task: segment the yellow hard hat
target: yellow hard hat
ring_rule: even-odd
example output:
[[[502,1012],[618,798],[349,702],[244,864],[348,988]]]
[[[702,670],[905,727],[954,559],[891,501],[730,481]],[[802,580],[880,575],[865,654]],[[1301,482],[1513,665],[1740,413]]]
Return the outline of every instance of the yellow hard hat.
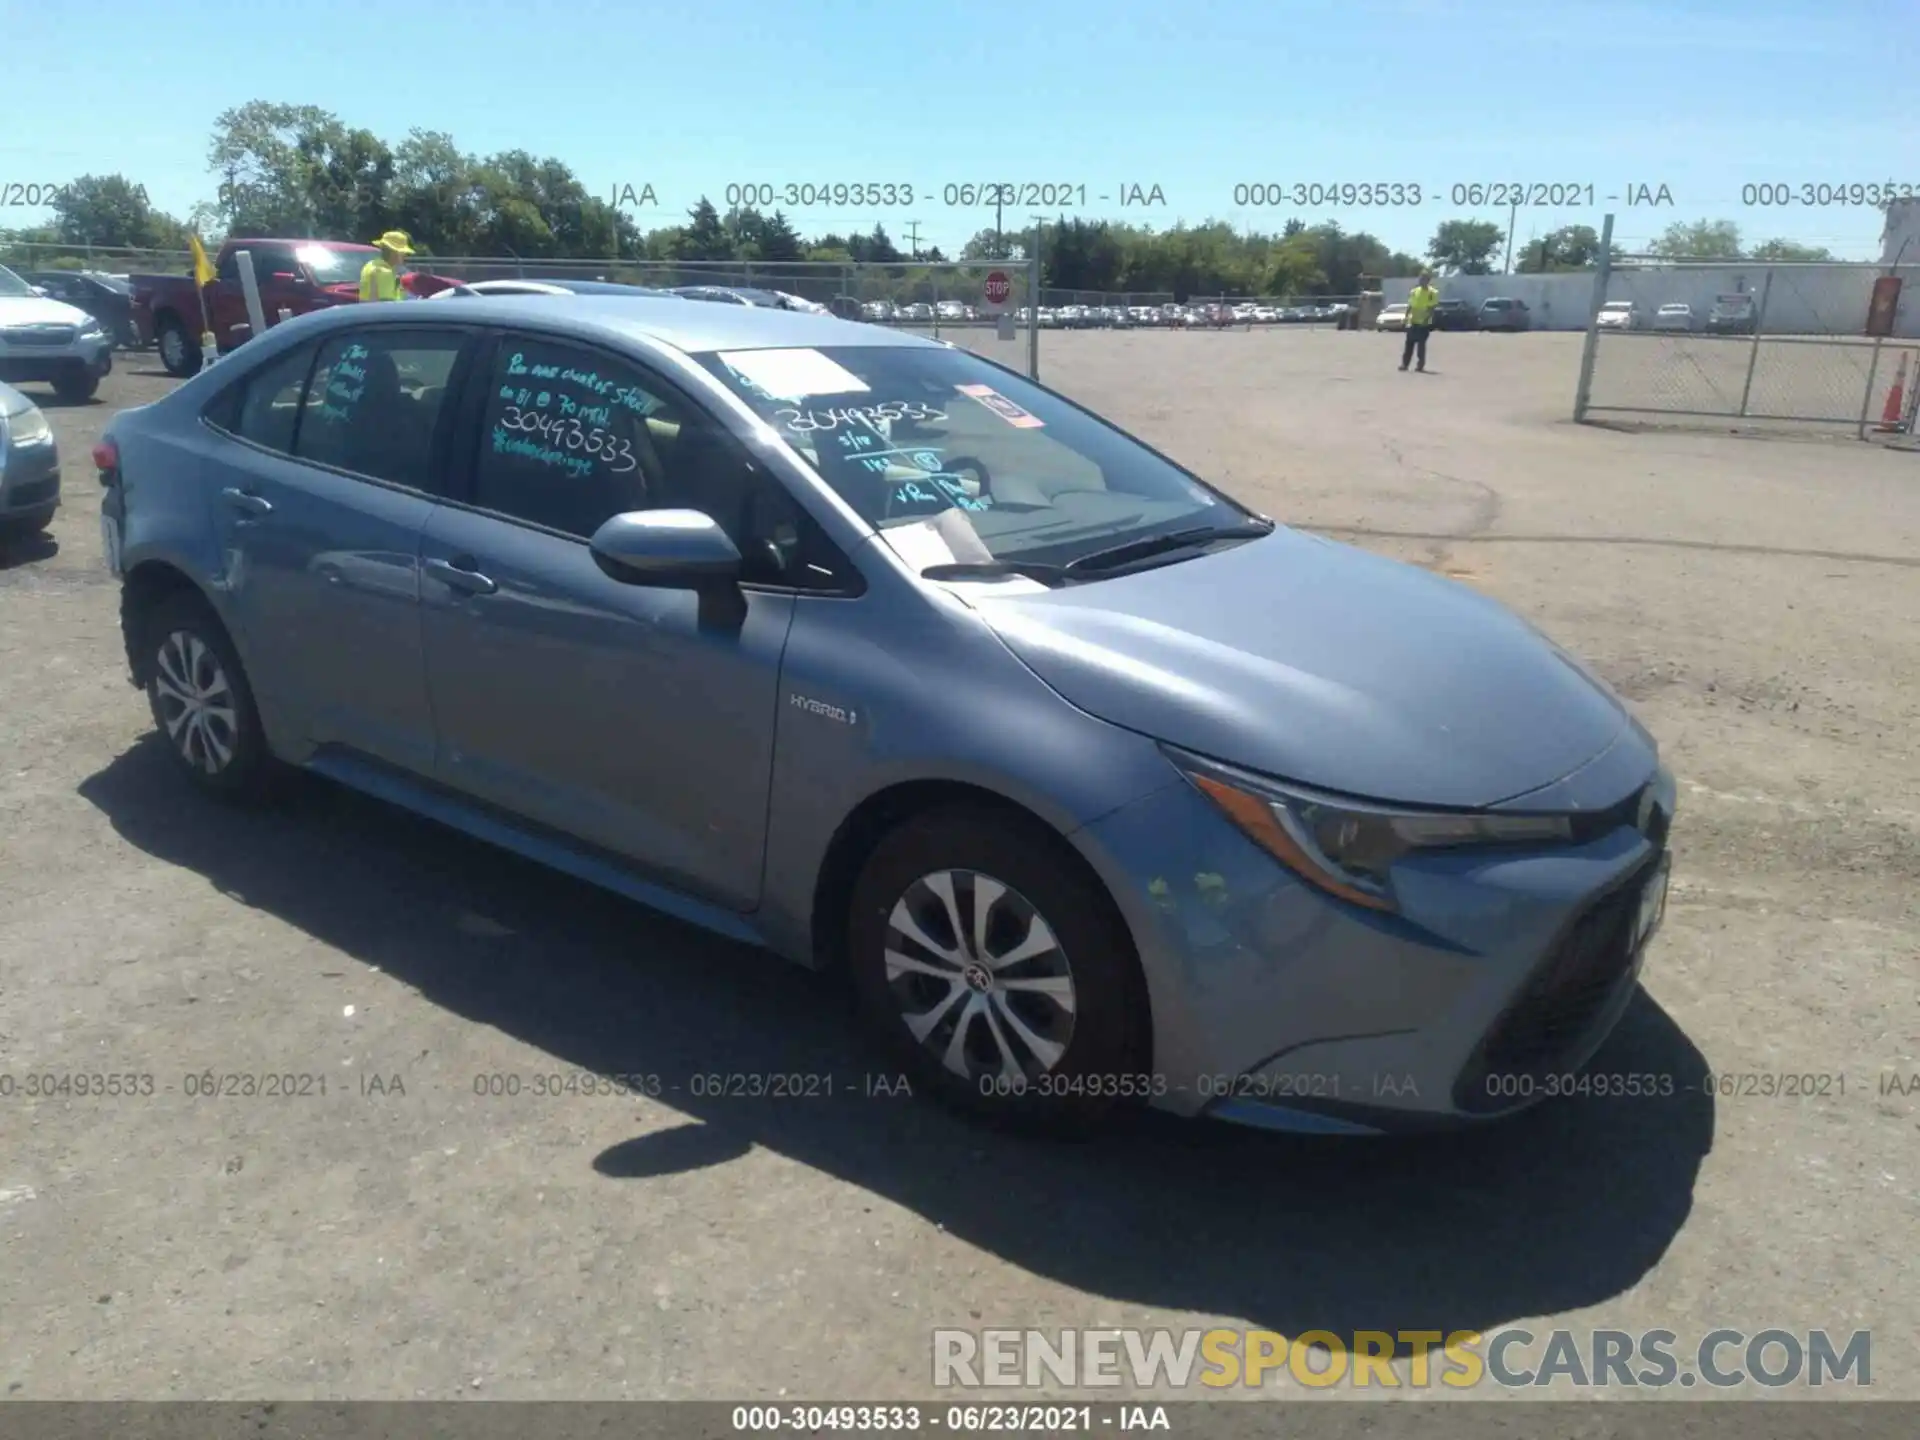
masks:
[[[375,242],[376,246],[405,255],[413,254],[410,236],[404,231],[396,229],[385,232]]]

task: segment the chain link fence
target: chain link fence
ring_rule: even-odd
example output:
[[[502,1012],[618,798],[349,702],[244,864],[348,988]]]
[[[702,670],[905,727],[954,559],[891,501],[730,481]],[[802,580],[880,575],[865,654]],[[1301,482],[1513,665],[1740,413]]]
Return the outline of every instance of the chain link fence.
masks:
[[[151,273],[171,274],[184,272],[190,265],[190,253],[184,249],[179,251],[114,247],[98,247],[40,242],[0,241],[0,264],[19,272],[46,270],[88,270],[112,274]]]
[[[1594,281],[1592,309],[1575,417],[1683,425],[1730,420],[1765,428],[1780,425],[1851,427],[1856,435],[1911,428],[1909,399],[1920,379],[1920,266],[1831,263],[1774,264],[1716,259],[1683,261],[1607,254]]]

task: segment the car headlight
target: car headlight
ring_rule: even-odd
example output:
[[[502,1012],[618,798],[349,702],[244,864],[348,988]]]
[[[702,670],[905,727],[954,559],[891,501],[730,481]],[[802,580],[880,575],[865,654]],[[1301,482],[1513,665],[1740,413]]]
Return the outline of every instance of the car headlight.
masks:
[[[1567,843],[1572,839],[1572,821],[1566,816],[1433,811],[1383,806],[1315,793],[1164,747],[1172,762],[1254,842],[1306,881],[1331,894],[1367,908],[1391,912],[1397,908],[1390,886],[1391,867],[1408,854],[1466,847]]]
[[[35,406],[10,414],[0,415],[0,447],[9,444],[15,447],[23,447],[45,442],[52,437],[51,427],[43,412]]]

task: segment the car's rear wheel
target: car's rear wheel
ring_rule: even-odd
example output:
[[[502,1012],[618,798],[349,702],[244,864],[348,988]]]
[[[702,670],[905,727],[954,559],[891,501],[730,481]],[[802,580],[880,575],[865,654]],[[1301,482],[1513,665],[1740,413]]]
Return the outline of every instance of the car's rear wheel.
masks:
[[[177,318],[170,316],[160,322],[156,337],[159,355],[163,366],[169,374],[178,377],[190,376],[200,371],[202,360],[201,346]]]
[[[1066,845],[1034,822],[984,806],[959,805],[909,819],[879,843],[855,887],[849,926],[849,968],[858,1002],[870,1030],[914,1084],[963,1111],[1020,1129],[1056,1134],[1086,1134],[1099,1127],[1118,1106],[1152,1093],[1141,1064],[1149,1052],[1146,997],[1131,939],[1106,891]]]
[[[197,787],[222,797],[257,798],[268,793],[276,773],[244,669],[226,630],[205,600],[196,594],[177,593],[157,603],[142,625],[147,694],[155,724],[175,762]]]

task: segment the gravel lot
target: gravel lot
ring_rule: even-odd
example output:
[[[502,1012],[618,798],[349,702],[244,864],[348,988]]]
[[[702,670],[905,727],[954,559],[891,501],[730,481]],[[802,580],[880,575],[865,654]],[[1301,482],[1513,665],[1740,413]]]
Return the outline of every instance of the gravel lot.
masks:
[[[1509,602],[1590,661],[1640,708],[1682,777],[1675,891],[1642,999],[1594,1069],[1676,1076],[1672,1098],[1561,1101],[1494,1130],[1422,1143],[1313,1143],[1147,1119],[1097,1146],[1045,1147],[982,1134],[870,1082],[839,994],[815,978],[355,797],[316,785],[281,812],[242,814],[198,801],[166,773],[124,669],[86,452],[115,408],[154,400],[171,384],[148,357],[126,357],[93,405],[49,408],[67,461],[66,500],[49,541],[0,556],[0,877],[0,1071],[153,1074],[154,1095],[0,1099],[0,1393],[23,1398],[928,1397],[934,1327],[1250,1324],[1281,1330],[1666,1327],[1687,1346],[1714,1327],[1873,1330],[1875,1395],[1920,1398],[1920,1095],[1882,1092],[1920,1072],[1920,457],[1845,443],[1619,433],[1567,424],[1580,336],[1436,335],[1430,374],[1398,374],[1396,337],[1322,332],[1045,334],[1043,375],[1283,519],[1438,568]],[[659,1098],[532,1094],[536,1076],[584,1069],[659,1076]],[[1814,1100],[1708,1095],[1713,1072],[1844,1076]],[[832,1098],[724,1098],[701,1075],[834,1074]],[[324,1076],[326,1095],[189,1097],[188,1075]],[[482,1094],[492,1076],[519,1078],[520,1094]]]

